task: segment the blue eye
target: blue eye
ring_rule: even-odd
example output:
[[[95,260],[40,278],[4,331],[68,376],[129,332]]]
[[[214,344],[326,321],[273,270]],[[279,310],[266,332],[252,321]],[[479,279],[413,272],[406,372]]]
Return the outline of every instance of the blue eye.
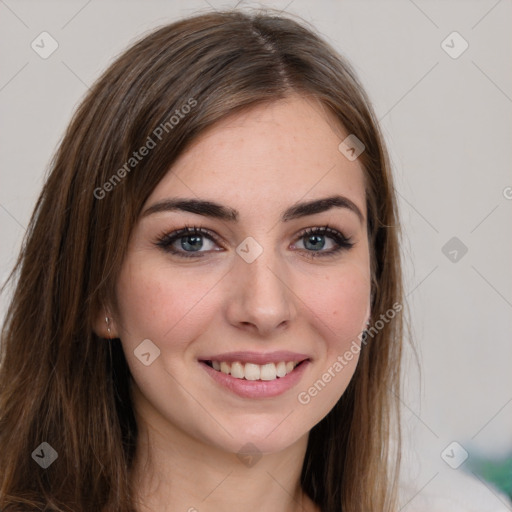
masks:
[[[184,228],[167,234],[162,234],[155,244],[170,253],[185,258],[199,258],[203,257],[204,253],[222,250],[218,248],[216,238],[210,231],[200,227],[192,226],[188,226]],[[304,248],[299,247],[300,251],[305,253],[309,257],[331,256],[345,250],[349,250],[354,244],[350,239],[346,237],[340,232],[327,226],[306,229],[298,236],[298,241],[303,241]],[[329,250],[324,250],[327,245]]]
[[[348,250],[353,247],[354,243],[340,232],[325,225],[324,227],[310,228],[304,231],[300,235],[299,240],[304,240],[304,245],[306,253],[309,257],[330,256],[338,253],[343,250]],[[331,246],[330,250],[325,251],[326,239],[330,239],[332,243],[326,244]]]
[[[216,244],[215,238],[209,231],[199,227],[190,227],[186,227],[169,234],[165,234],[159,238],[156,245],[168,252],[184,257],[201,257],[203,253],[213,249],[210,248],[205,251],[201,251],[205,245],[203,239],[206,239],[210,243]],[[181,249],[176,248],[177,244]]]

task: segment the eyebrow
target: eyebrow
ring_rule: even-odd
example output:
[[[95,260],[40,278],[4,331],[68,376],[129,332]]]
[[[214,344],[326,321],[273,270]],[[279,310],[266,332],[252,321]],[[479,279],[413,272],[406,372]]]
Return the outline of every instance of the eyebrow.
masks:
[[[225,221],[238,222],[240,215],[237,210],[212,201],[206,200],[182,198],[170,198],[158,202],[150,206],[142,214],[142,218],[155,213],[170,211],[183,211],[201,215]],[[344,208],[356,214],[362,224],[365,221],[364,217],[361,211],[355,203],[346,197],[338,195],[328,197],[294,204],[282,213],[281,221],[286,222],[292,220],[327,211],[333,208]]]

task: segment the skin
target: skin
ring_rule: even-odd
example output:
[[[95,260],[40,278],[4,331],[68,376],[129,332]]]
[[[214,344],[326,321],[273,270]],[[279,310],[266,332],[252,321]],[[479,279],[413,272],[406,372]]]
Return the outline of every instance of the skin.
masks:
[[[240,211],[239,222],[223,221],[184,211],[166,211],[143,216],[135,227],[117,284],[118,308],[106,312],[112,316],[110,336],[120,337],[133,378],[134,406],[140,433],[133,476],[139,500],[138,510],[206,512],[241,509],[247,511],[319,511],[301,491],[299,481],[309,431],[331,410],[349,384],[358,360],[357,353],[306,406],[296,398],[320,378],[348,350],[369,319],[370,287],[370,262],[367,236],[364,176],[359,160],[349,161],[337,148],[348,134],[315,101],[294,95],[280,101],[255,107],[225,119],[201,135],[176,162],[154,190],[144,209],[169,197],[209,199]],[[262,399],[241,398],[216,383],[197,360],[201,355],[242,350],[261,352],[288,350],[310,355],[310,363],[298,384],[280,396]],[[220,244],[203,237],[202,258],[180,258],[155,245],[160,236],[187,226],[201,226],[218,235]],[[315,251],[306,247],[308,236],[298,237],[302,229],[327,225],[350,238],[354,246],[329,257],[307,257]],[[280,220],[281,213],[296,202],[329,197],[335,193],[343,195],[357,205],[364,217],[363,222],[348,208],[336,208],[286,222]],[[249,235],[263,247],[263,254],[248,264],[234,250]],[[150,339],[160,350],[160,356],[145,367],[133,352],[144,339]],[[253,443],[263,457],[249,468],[236,455],[244,444]],[[103,313],[98,320],[97,331],[108,338]],[[328,234],[322,252],[328,253],[337,244]],[[179,238],[172,246],[185,253]]]

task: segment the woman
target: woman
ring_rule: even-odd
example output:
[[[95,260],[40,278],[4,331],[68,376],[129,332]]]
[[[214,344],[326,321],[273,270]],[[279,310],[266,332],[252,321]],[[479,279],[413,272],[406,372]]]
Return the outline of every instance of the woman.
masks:
[[[37,205],[16,268],[17,283],[3,330],[0,381],[1,510],[139,511],[220,510],[395,511],[399,454],[398,392],[402,335],[402,287],[398,241],[399,226],[388,157],[369,101],[349,64],[307,27],[279,15],[228,12],[199,15],[155,30],[119,57],[95,84],[78,109],[64,137]]]

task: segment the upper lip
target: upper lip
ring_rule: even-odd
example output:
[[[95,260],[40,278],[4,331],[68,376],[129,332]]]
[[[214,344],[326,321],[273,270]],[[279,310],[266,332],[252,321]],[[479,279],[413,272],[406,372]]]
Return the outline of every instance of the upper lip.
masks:
[[[226,362],[230,363],[237,362],[251,363],[260,365],[268,363],[291,362],[300,362],[304,360],[309,359],[309,355],[287,351],[265,352],[267,353],[246,351],[240,351],[211,355],[198,358],[201,361],[211,361]]]

